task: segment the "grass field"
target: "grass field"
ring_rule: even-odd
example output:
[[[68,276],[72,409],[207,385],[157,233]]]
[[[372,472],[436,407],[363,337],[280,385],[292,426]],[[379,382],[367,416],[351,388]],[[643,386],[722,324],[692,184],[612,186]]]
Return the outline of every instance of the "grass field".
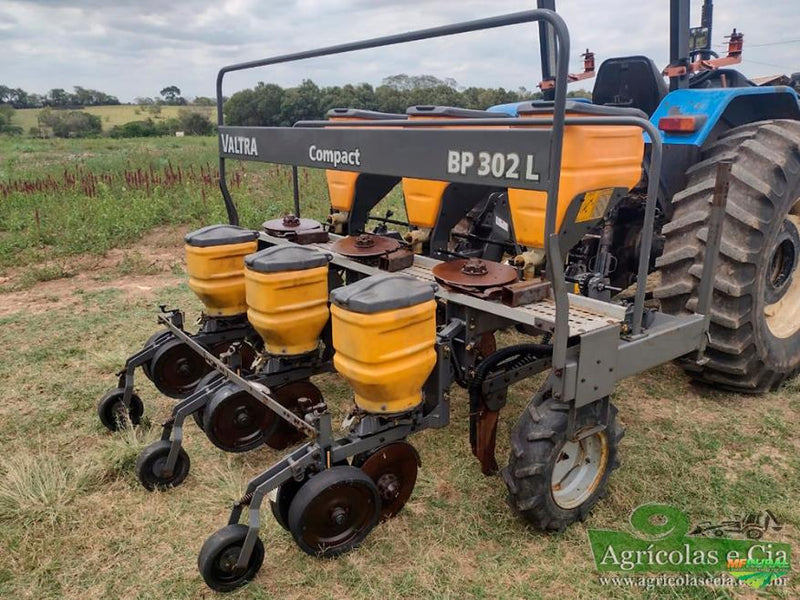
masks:
[[[105,132],[116,125],[121,125],[128,122],[151,118],[156,121],[164,120],[178,116],[179,109],[188,107],[174,106],[162,106],[160,114],[154,114],[136,105],[118,105],[114,106],[105,106],[87,107],[83,109],[85,112],[99,116],[102,121],[102,127]],[[22,127],[23,132],[27,134],[31,127],[38,127],[38,116],[42,109],[31,108],[15,110],[13,124]],[[203,107],[192,106],[190,110],[202,112],[212,119],[215,113],[215,107]]]
[[[95,405],[126,358],[156,329],[155,312],[159,302],[186,308],[190,324],[201,306],[187,287],[181,243],[186,230],[223,219],[213,182],[184,178],[181,183],[132,190],[120,172],[195,168],[214,162],[214,139],[46,141],[0,139],[0,182],[62,176],[65,169],[117,175],[90,197],[81,187],[0,196],[0,388],[5,392],[0,409],[0,598],[212,598],[196,570],[196,556],[205,538],[226,522],[230,503],[240,495],[247,479],[279,456],[268,450],[228,456],[216,450],[192,423],[186,429],[186,445],[193,467],[184,486],[166,493],[145,493],[132,469],[139,451],[157,436],[173,405],[142,378],[139,383],[149,423],[135,432],[107,433],[96,420]],[[600,586],[586,535],[589,528],[627,529],[630,510],[645,502],[664,502],[687,512],[693,521],[726,519],[748,511],[772,510],[785,527],[768,538],[798,546],[800,479],[800,381],[764,397],[741,396],[693,386],[675,365],[666,365],[621,383],[614,398],[627,431],[621,447],[622,467],[614,473],[608,495],[585,521],[558,535],[543,535],[526,527],[505,505],[505,487],[498,477],[483,477],[469,450],[467,397],[461,389],[454,390],[452,424],[445,430],[424,432],[411,439],[422,455],[422,469],[411,501],[396,519],[378,526],[359,550],[333,561],[304,556],[266,511],[262,532],[267,559],[255,582],[231,598],[319,599],[610,598],[797,598],[800,594],[790,573],[790,586],[759,593],[744,589],[678,588],[646,590]],[[288,209],[291,203],[287,170],[259,169],[247,164],[234,191],[246,223],[253,226]],[[498,431],[498,458],[504,463],[510,429],[539,381],[527,381],[513,388]],[[352,401],[348,388],[336,375],[316,379],[336,417],[343,415]],[[302,172],[302,189],[316,216],[323,216],[327,202],[319,173]]]

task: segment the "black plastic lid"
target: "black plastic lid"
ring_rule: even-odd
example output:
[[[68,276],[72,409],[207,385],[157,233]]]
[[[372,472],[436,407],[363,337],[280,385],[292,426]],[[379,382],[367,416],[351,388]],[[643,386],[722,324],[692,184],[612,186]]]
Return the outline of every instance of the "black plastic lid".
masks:
[[[327,265],[333,256],[307,246],[287,245],[278,245],[260,251],[245,257],[245,265],[251,270],[264,273],[305,270]]]
[[[589,116],[616,116],[635,117],[642,118],[646,120],[649,118],[645,112],[635,108],[598,105],[586,102],[566,101],[566,113],[577,113]],[[552,114],[554,105],[553,101],[533,100],[518,105],[517,110],[518,115]]]
[[[377,120],[406,119],[406,115],[402,114],[388,113],[376,111],[348,108],[331,108],[326,114],[327,118],[335,117],[344,118],[351,118]]]
[[[417,105],[408,108],[406,112],[412,116],[430,116],[452,118],[504,118],[510,116],[506,114],[481,110],[445,106],[421,105]]]
[[[413,306],[432,300],[435,292],[438,287],[435,283],[423,281],[400,274],[374,275],[350,285],[338,288],[331,292],[331,301],[337,306],[353,312],[369,314]]]
[[[217,224],[204,227],[189,233],[185,237],[185,242],[191,246],[196,247],[208,247],[222,245],[230,245],[248,242],[257,239],[258,233],[255,231],[236,226],[224,224]]]

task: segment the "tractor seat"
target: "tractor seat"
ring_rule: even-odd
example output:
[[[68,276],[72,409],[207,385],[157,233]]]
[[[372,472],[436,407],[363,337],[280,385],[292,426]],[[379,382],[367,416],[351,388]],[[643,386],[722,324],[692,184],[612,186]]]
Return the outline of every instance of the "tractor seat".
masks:
[[[636,108],[650,115],[654,113],[661,101],[667,93],[667,86],[661,73],[652,60],[644,56],[631,56],[607,59],[601,65],[598,71],[592,96],[593,103],[597,105]]]

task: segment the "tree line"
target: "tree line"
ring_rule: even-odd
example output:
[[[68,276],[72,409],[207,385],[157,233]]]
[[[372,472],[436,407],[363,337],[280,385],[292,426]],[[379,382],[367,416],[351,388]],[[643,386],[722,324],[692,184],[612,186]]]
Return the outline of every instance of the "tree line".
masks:
[[[73,92],[69,92],[61,88],[54,88],[44,94],[30,93],[20,88],[14,88],[4,85],[0,85],[0,104],[7,104],[17,109],[51,107],[77,107],[115,105],[119,105],[120,101],[117,97],[98,90],[75,86]]]
[[[0,84],[0,105],[9,105],[16,109],[53,107],[58,108],[76,108],[92,106],[121,105],[119,99],[115,96],[101,91],[74,85],[73,92],[69,92],[61,88],[54,88],[44,94],[30,93],[20,88],[14,88]],[[174,105],[181,106],[189,104],[188,100],[182,96],[180,88],[174,85],[163,87],[159,93],[160,97],[145,97],[137,98],[135,103],[141,105]],[[210,98],[198,97],[193,103],[200,105],[210,105],[214,103]]]
[[[501,88],[461,87],[454,79],[441,79],[434,76],[398,74],[384,78],[377,88],[367,83],[322,87],[310,80],[303,80],[299,86],[285,88],[273,83],[259,83],[253,88],[240,91],[225,99],[224,110],[227,124],[250,126],[290,126],[299,120],[323,118],[330,108],[345,107],[404,114],[408,107],[416,105],[441,105],[484,110],[490,106],[541,98],[541,93],[521,87],[515,90]],[[101,118],[78,109],[85,107],[120,104],[116,97],[76,85],[74,94],[55,88],[42,96],[0,85],[0,133],[21,134],[21,130],[12,122],[13,108],[44,108],[38,117],[38,127],[31,129],[30,134],[35,136],[84,137],[104,134],[114,137],[143,137],[169,135],[181,130],[190,135],[209,135],[214,132],[214,125],[205,115],[189,110],[189,103],[177,86],[171,85],[161,89],[159,97],[136,97],[136,114],[145,113],[145,118],[116,126],[103,133]],[[176,118],[162,119],[161,106],[187,106]],[[190,103],[196,106],[213,106],[216,100],[206,97],[197,97]],[[570,92],[570,96],[589,97],[587,91]]]
[[[304,80],[299,86],[288,88],[261,82],[254,88],[235,92],[223,105],[227,124],[249,126],[289,126],[299,120],[323,118],[328,110],[341,107],[362,109],[393,113],[404,113],[408,107],[416,105],[441,105],[475,109],[485,109],[492,105],[523,101],[541,98],[541,93],[522,88],[511,90],[500,88],[460,87],[454,79],[440,79],[430,75],[411,76],[406,73],[383,78],[381,85],[376,87],[366,83],[352,85],[321,87],[310,80]],[[573,96],[590,97],[590,93],[580,90],[569,94]]]

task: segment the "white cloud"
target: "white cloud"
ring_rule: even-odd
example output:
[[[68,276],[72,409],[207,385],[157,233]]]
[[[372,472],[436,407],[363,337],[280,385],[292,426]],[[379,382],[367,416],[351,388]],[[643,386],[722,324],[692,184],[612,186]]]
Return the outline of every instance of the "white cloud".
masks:
[[[143,95],[155,95],[164,85],[177,84],[186,95],[212,95],[217,70],[224,64],[532,8],[532,0],[300,0],[147,0],[107,2],[100,0],[5,0],[0,6],[0,39],[4,47],[2,83],[36,92],[76,85],[104,90],[126,100]],[[263,80],[291,86],[308,77],[322,85],[367,81],[376,85],[385,76],[402,72],[455,78],[460,84],[533,88],[540,79],[536,26],[531,24],[279,66],[231,76],[226,80],[226,94]],[[589,47],[599,59],[628,54],[646,54],[664,66],[668,53],[668,3],[662,0],[633,3],[628,0],[562,0],[557,7],[572,31],[572,70],[580,70],[580,52]],[[744,73],[751,76],[800,70],[800,43],[764,47],[757,44],[796,38],[800,19],[800,4],[792,0],[765,3],[748,0],[716,0],[714,40],[722,51],[723,36],[736,26],[745,33]],[[699,0],[695,0],[694,21],[698,20]]]

